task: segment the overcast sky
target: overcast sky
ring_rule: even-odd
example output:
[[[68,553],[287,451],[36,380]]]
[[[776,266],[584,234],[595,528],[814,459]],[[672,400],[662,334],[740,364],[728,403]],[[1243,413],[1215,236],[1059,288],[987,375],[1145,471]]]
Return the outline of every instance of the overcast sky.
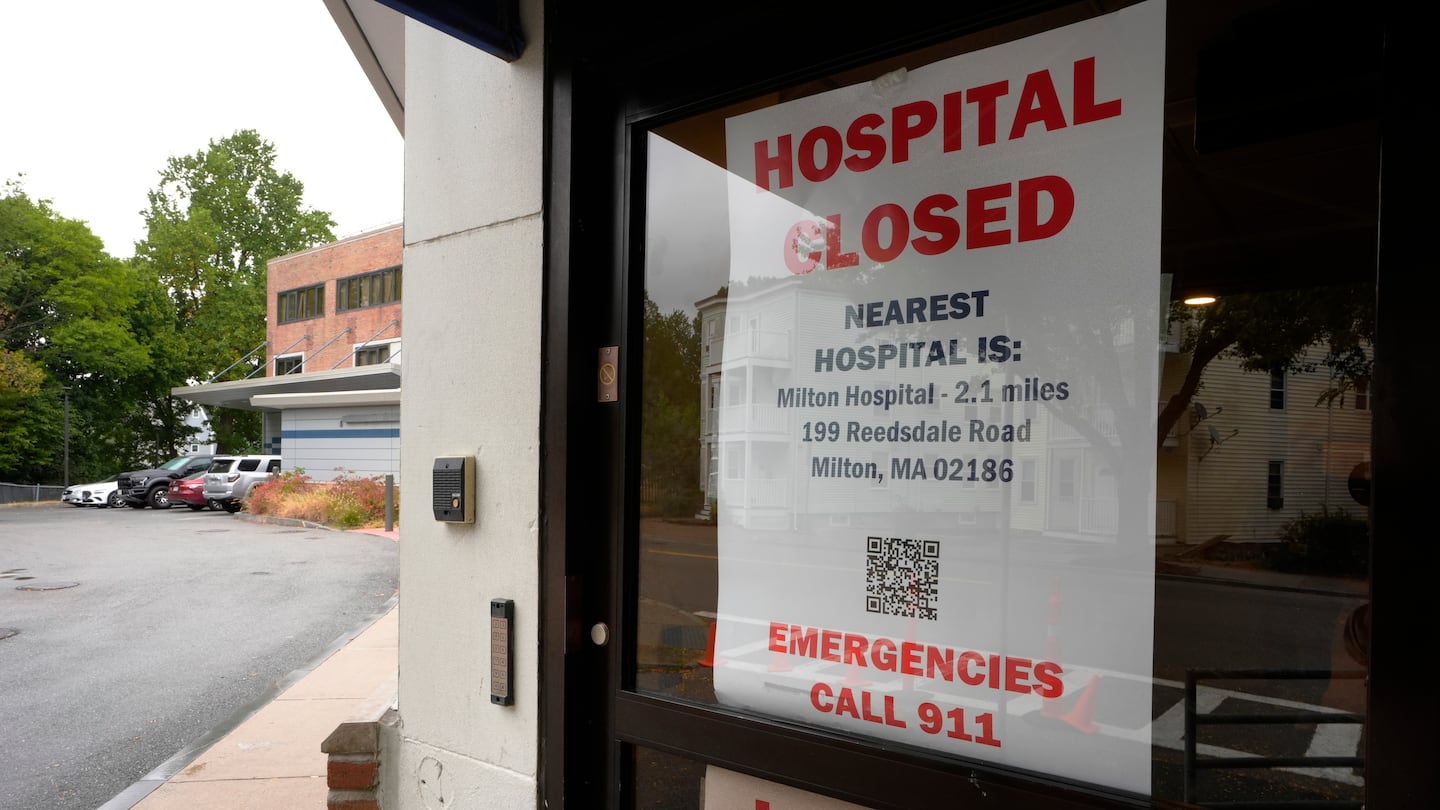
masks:
[[[304,185],[304,203],[333,215],[338,238],[402,220],[403,141],[321,0],[251,0],[243,4],[185,0],[30,2],[0,0],[0,183],[20,177],[30,197],[50,200],[59,215],[87,222],[112,256],[129,257],[144,234],[142,209],[169,157],[194,153],[240,129],[253,129],[276,147],[278,169],[293,173]]]

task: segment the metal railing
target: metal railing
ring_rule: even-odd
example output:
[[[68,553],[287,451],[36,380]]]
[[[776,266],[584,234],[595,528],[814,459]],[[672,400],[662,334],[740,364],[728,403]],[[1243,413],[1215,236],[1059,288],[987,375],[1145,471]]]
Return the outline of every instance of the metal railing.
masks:
[[[1210,808],[1225,808],[1235,810],[1363,810],[1363,801],[1339,799],[1289,799],[1202,801],[1197,796],[1197,777],[1200,770],[1307,768],[1363,768],[1364,758],[1360,756],[1251,756],[1198,759],[1198,728],[1207,725],[1250,726],[1312,724],[1364,724],[1364,715],[1338,711],[1299,711],[1291,712],[1201,714],[1197,711],[1198,683],[1203,680],[1303,680],[1364,679],[1366,672],[1355,671],[1260,669],[1230,670],[1211,669],[1186,671],[1184,705],[1184,801]]]
[[[64,486],[29,484],[16,484],[0,482],[0,504],[21,503],[49,501],[57,501],[65,490]]]

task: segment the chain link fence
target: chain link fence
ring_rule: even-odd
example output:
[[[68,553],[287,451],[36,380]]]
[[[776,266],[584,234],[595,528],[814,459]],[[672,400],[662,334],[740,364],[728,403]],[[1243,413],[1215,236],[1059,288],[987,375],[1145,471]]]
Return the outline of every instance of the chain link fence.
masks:
[[[0,505],[16,503],[23,503],[49,501],[58,501],[65,488],[61,486],[30,484],[16,484],[0,482]]]

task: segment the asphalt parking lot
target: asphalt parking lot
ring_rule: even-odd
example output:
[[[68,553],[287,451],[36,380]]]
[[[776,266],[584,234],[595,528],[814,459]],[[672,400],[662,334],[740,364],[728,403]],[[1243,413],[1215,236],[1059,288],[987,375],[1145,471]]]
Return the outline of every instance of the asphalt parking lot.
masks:
[[[398,588],[398,543],[391,539],[365,534],[250,522],[244,516],[212,511],[79,508],[50,504],[0,507],[0,729],[0,808],[96,808],[180,751],[274,696],[295,672],[308,668],[340,639],[386,610]]]

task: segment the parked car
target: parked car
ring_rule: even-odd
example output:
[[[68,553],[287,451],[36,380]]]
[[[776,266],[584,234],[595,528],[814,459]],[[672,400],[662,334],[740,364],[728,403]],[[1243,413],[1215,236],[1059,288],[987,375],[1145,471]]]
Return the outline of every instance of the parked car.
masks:
[[[214,501],[227,511],[234,513],[241,509],[243,500],[248,496],[253,488],[281,470],[282,458],[277,455],[240,455],[236,456],[215,456],[205,474],[203,491],[205,498]]]
[[[117,485],[118,473],[100,482],[74,485],[64,490],[60,499],[64,503],[68,503],[75,506],[84,506],[91,505],[103,508],[123,506],[123,496],[119,491]]]
[[[194,511],[198,511],[206,509],[217,510],[221,508],[220,504],[206,497],[203,490],[204,484],[204,473],[191,477],[170,481],[168,494],[171,504],[182,504]]]
[[[153,469],[134,471],[120,474],[117,484],[126,504],[134,509],[149,506],[159,509],[170,508],[169,484],[174,480],[203,474],[213,460],[213,455],[193,455],[174,458]]]

